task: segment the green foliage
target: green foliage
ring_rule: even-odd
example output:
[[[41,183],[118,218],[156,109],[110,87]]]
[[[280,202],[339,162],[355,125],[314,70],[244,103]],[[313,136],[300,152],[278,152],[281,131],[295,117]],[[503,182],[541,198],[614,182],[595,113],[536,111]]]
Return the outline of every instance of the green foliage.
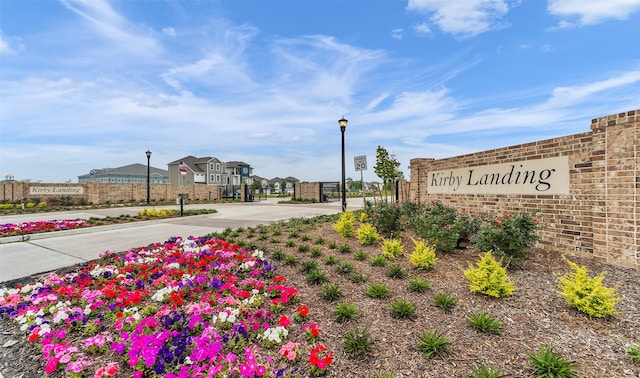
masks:
[[[415,315],[415,305],[411,301],[404,299],[398,299],[390,304],[389,309],[391,313],[392,317],[396,318],[407,319],[412,319]]]
[[[351,282],[356,283],[362,283],[367,281],[368,279],[368,277],[362,273],[358,272],[354,272],[350,274],[349,279]]]
[[[340,323],[344,323],[348,321],[356,318],[359,316],[359,312],[354,304],[345,300],[339,304],[334,308],[334,314],[336,318],[336,321]]]
[[[382,252],[383,256],[389,259],[394,259],[399,256],[403,255],[403,248],[401,239],[383,239]]]
[[[335,256],[331,255],[324,259],[326,260],[324,261],[326,265],[334,265],[338,263],[338,258]]]
[[[305,278],[310,284],[317,285],[324,283],[329,281],[329,280],[326,274],[322,271],[318,269],[316,269],[306,274]]]
[[[325,239],[321,237],[319,237],[314,240],[314,244],[319,245],[321,245],[325,243]]]
[[[536,378],[561,378],[578,377],[577,366],[571,363],[564,358],[554,353],[552,349],[544,346],[541,346],[538,353],[532,352],[527,354],[532,365],[533,370],[538,374]]]
[[[472,368],[472,371],[468,378],[500,378],[503,376],[501,371],[498,369],[490,367],[483,363],[476,367]]]
[[[357,328],[352,330],[345,332],[343,340],[344,349],[347,354],[351,356],[364,356],[369,354],[374,343],[370,331],[366,328]]]
[[[307,274],[313,271],[318,269],[319,267],[317,262],[312,260],[305,260],[307,261],[303,261],[300,268],[300,272],[303,274]]]
[[[322,250],[321,248],[316,246],[316,247],[311,248],[311,253],[310,253],[312,257],[320,257],[322,254]]]
[[[443,292],[439,292],[434,295],[434,302],[436,306],[441,308],[445,310],[449,310],[454,307],[457,303],[457,299],[453,296]]]
[[[161,209],[159,210],[154,208],[150,209],[146,208],[138,212],[139,217],[140,216],[157,217],[168,217],[177,215],[179,213],[175,210],[169,209]]]
[[[339,220],[335,223],[333,225],[334,230],[339,233],[343,237],[349,237],[354,234],[355,226],[355,216],[353,212],[347,211],[342,214]]]
[[[353,264],[352,264],[348,262],[345,262],[338,264],[335,269],[335,272],[342,275],[349,274],[353,272],[355,268],[354,268]]]
[[[310,250],[310,246],[305,244],[299,244],[297,248],[298,252],[305,253],[309,251]]]
[[[528,250],[540,239],[536,232],[541,227],[536,219],[526,212],[518,212],[513,214],[504,214],[500,217],[485,221],[471,240],[472,244],[480,251],[493,251],[498,257],[507,256],[511,259],[518,260],[528,257]]]
[[[337,249],[338,247],[338,246],[337,242],[333,241],[331,242],[330,242],[328,246],[330,250],[331,249]]]
[[[403,173],[398,168],[400,167],[401,163],[397,161],[394,155],[390,155],[386,149],[382,146],[378,146],[376,150],[376,163],[374,167],[374,172],[382,179],[385,184],[395,181],[403,177]]]
[[[417,278],[413,279],[412,278],[409,282],[408,287],[411,292],[423,293],[430,289],[431,286],[429,282],[423,279]]]
[[[403,228],[402,221],[402,216],[400,207],[394,203],[383,201],[379,202],[373,207],[370,202],[366,202],[365,212],[367,213],[369,222],[374,225],[375,229],[384,236],[388,238],[392,238],[397,235],[399,235]]]
[[[387,298],[391,295],[386,285],[378,283],[373,283],[375,284],[371,284],[366,290],[366,293],[369,297],[377,299],[382,299]]]
[[[338,250],[342,253],[349,253],[353,250],[352,249],[351,245],[347,244],[341,244],[338,246]]]
[[[284,261],[285,265],[290,266],[294,266],[298,264],[298,258],[294,256],[288,256],[288,255],[284,257]]]
[[[374,256],[370,259],[370,263],[372,266],[383,267],[387,265],[387,260],[385,256],[381,255],[376,255],[378,256]]]
[[[640,342],[634,344],[636,345],[632,347],[627,350],[627,354],[630,355],[633,360],[639,363],[640,363]]]
[[[458,239],[458,230],[459,226],[456,222],[457,217],[457,213],[455,209],[445,205],[439,201],[432,201],[431,203],[424,206],[423,210],[411,218],[412,226],[417,235],[431,244],[435,246],[437,250],[444,252],[449,252],[454,250]]]
[[[285,242],[285,246],[288,247],[295,247],[296,245],[295,241],[293,240],[288,240]]]
[[[362,261],[366,260],[367,256],[367,255],[364,251],[360,250],[354,255],[354,259],[358,261]]]
[[[418,350],[423,353],[427,357],[438,356],[442,358],[450,351],[451,347],[451,343],[449,339],[445,336],[441,335],[436,331],[426,331],[418,340]]]
[[[502,330],[503,324],[499,321],[495,319],[488,313],[484,311],[474,312],[468,315],[468,321],[471,326],[480,332],[485,333],[501,334]]]
[[[376,229],[372,224],[368,223],[364,223],[360,225],[357,231],[357,238],[362,245],[371,245],[378,241],[381,238]]]
[[[570,306],[590,316],[601,318],[608,315],[612,315],[616,314],[615,307],[622,300],[616,294],[616,288],[607,287],[602,283],[606,272],[594,277],[589,277],[587,268],[579,266],[565,258],[564,259],[574,271],[559,277],[560,283],[561,294]]]
[[[391,278],[400,279],[406,277],[407,273],[405,269],[400,265],[396,264],[394,264],[387,269],[386,274],[387,276]]]
[[[271,256],[273,259],[278,261],[283,260],[285,259],[286,255],[281,249],[277,249],[272,252]]]
[[[342,297],[343,295],[342,288],[341,290],[340,286],[334,283],[331,283],[324,285],[321,290],[321,296],[324,300],[332,302]]]
[[[480,255],[480,259],[475,268],[470,265],[468,269],[464,271],[465,277],[471,282],[470,287],[471,292],[478,293],[498,298],[511,295],[515,291],[515,286],[509,280],[506,269],[502,266],[501,262],[495,260],[490,251]]]
[[[421,270],[426,270],[430,268],[435,264],[436,260],[435,247],[431,246],[427,246],[422,240],[418,240],[412,239],[414,246],[414,250],[410,256],[410,263],[415,267]]]

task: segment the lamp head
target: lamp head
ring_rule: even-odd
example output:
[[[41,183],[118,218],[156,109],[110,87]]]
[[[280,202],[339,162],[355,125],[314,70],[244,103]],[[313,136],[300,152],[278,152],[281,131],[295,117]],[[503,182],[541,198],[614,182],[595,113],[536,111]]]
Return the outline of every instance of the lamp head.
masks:
[[[146,154],[147,158],[149,159],[151,156],[152,152],[148,150],[147,149]]]
[[[338,121],[341,131],[345,131],[348,121],[348,120],[343,117],[339,120]]]

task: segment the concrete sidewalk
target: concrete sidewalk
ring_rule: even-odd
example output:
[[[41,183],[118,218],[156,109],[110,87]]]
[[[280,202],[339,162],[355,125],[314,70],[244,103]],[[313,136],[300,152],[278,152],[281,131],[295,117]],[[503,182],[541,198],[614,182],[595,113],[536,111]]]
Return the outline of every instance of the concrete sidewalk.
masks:
[[[137,222],[106,226],[94,226],[81,229],[33,234],[23,238],[22,236],[0,238],[0,283],[27,276],[47,272],[79,263],[94,260],[107,250],[117,252],[158,242],[163,242],[173,236],[202,236],[215,232],[220,232],[227,228],[247,227],[300,217],[310,217],[327,214],[335,214],[341,211],[340,202],[301,205],[277,204],[276,199],[258,202],[185,205],[184,209],[201,208],[205,207],[217,209],[217,213],[159,220]],[[0,216],[0,223],[17,223],[27,221],[65,219],[87,219],[91,217],[117,216],[121,214],[134,215],[145,207],[123,207],[117,208]],[[363,200],[360,198],[347,200],[348,210],[363,208]],[[175,206],[158,206],[157,209],[165,208],[180,209]]]

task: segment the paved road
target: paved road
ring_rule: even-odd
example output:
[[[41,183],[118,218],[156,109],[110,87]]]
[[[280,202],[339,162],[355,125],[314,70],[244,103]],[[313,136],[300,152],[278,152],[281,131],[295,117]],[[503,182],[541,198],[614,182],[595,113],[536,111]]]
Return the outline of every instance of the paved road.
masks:
[[[214,208],[218,213],[178,218],[138,222],[107,226],[94,226],[82,229],[33,234],[28,240],[18,237],[0,238],[0,283],[34,274],[42,273],[95,259],[105,251],[122,251],[134,247],[145,246],[155,242],[162,242],[173,236],[203,236],[213,232],[223,231],[227,227],[236,228],[241,226],[246,227],[299,217],[311,217],[319,215],[340,213],[341,209],[340,202],[300,205],[278,204],[276,199],[249,203],[232,203],[197,205],[185,205],[184,209],[201,208]],[[65,219],[87,219],[91,217],[117,216],[121,214],[135,215],[144,207],[122,207],[116,208],[4,216],[0,216],[0,223],[16,223],[26,221]],[[349,210],[362,208],[364,200],[354,198],[347,201]],[[157,207],[179,210],[179,205]]]

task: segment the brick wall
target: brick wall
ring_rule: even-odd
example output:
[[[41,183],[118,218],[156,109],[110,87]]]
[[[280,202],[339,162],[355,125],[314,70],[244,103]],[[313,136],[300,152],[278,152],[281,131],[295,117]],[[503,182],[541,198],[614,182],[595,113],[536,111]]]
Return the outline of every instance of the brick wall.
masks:
[[[410,165],[411,173],[409,195],[405,197],[421,201],[440,200],[444,203],[459,208],[464,207],[473,212],[508,212],[524,210],[536,212],[545,226],[538,246],[570,255],[587,256],[599,261],[621,266],[640,268],[640,197],[640,109],[591,120],[591,131],[578,134],[443,159],[421,158],[412,159]],[[525,194],[440,194],[429,193],[428,180],[429,172],[556,157],[567,156],[569,163],[569,193],[561,195]]]
[[[12,182],[0,184],[0,200],[8,202],[18,202],[36,198],[45,201],[56,198],[69,197],[77,204],[82,198],[86,204],[96,204],[138,202],[146,202],[147,194],[147,184],[108,184],[92,182],[88,183],[46,183]],[[193,200],[216,200],[221,199],[221,185],[201,185],[181,186],[170,184],[151,184],[150,189],[150,198],[151,202],[164,200],[171,201],[177,199],[180,193],[186,194],[186,198]],[[62,190],[61,194],[31,194],[31,187],[36,188],[54,188],[58,190]],[[64,194],[64,189],[76,189],[81,188],[82,194]]]
[[[314,200],[321,203],[320,192],[320,182],[310,182],[312,183],[304,182],[298,182],[294,184],[294,190],[295,198],[299,199],[310,200]]]

